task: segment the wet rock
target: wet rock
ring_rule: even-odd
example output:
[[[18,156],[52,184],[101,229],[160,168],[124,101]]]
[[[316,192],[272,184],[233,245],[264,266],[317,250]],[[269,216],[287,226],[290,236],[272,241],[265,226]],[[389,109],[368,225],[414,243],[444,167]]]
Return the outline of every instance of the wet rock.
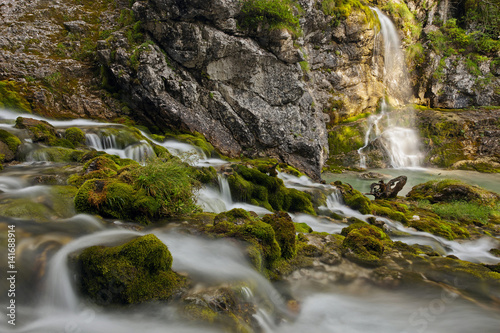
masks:
[[[21,142],[18,137],[0,128],[0,155],[3,155],[3,160],[0,158],[0,162],[10,162],[15,158],[19,145],[21,145]]]

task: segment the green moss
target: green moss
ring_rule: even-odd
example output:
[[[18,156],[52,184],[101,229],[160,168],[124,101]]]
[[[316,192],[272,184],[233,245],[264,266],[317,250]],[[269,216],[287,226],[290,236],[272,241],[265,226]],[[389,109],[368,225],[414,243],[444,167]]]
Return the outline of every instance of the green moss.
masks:
[[[329,146],[330,156],[335,155],[344,154],[349,152],[360,148],[364,145],[362,132],[360,129],[358,124],[353,124],[351,125],[343,125],[332,128],[328,135],[328,140]]]
[[[255,168],[250,168],[240,165],[233,165],[233,170],[236,172],[228,177],[228,182],[235,200],[239,200],[262,206],[269,210],[302,212],[315,215],[315,212],[312,204],[310,195],[295,189],[289,189],[285,187],[282,180],[276,177],[269,176]]]
[[[243,28],[254,30],[263,29],[269,31],[277,29],[286,29],[296,37],[302,33],[298,17],[294,14],[294,10],[301,7],[293,0],[246,0],[243,3],[238,20],[239,24]]]
[[[208,228],[209,232],[225,237],[232,237],[249,243],[257,248],[262,255],[262,259],[265,267],[270,268],[273,262],[281,256],[281,249],[276,239],[274,230],[272,226],[251,215],[247,212],[241,209],[232,209],[234,210],[217,215],[214,220],[214,225]],[[254,265],[259,264],[260,260],[254,249],[250,249],[249,252]]]
[[[500,199],[499,195],[493,192],[488,191],[477,186],[469,185],[457,180],[447,179],[445,180],[434,180],[413,187],[411,191],[407,195],[408,198],[412,200],[428,200],[432,203],[441,202],[463,201],[470,202],[475,202],[479,204],[490,205],[496,204]]]
[[[218,156],[216,152],[214,147],[209,143],[201,133],[195,132],[191,134],[183,134],[175,136],[176,139],[180,141],[189,143],[200,148],[204,153],[207,157]]]
[[[305,223],[296,223],[294,222],[296,232],[303,233],[311,233],[313,230],[310,226]]]
[[[54,162],[78,162],[82,157],[85,153],[84,151],[60,147],[49,147],[43,148],[37,150],[33,152],[34,156],[40,158],[38,159],[46,160]]]
[[[45,143],[49,145],[54,145],[57,140],[57,133],[52,125],[45,121],[38,120],[27,118],[19,117],[16,119],[16,123],[15,127],[21,129],[26,129],[30,131],[34,142],[38,142]]]
[[[342,244],[344,255],[350,260],[358,263],[362,265],[373,266],[378,266],[380,263],[380,259],[384,252],[385,247],[382,240],[388,241],[388,237],[379,229],[370,225],[364,224],[353,225],[349,227],[342,230],[343,234],[347,234]]]
[[[85,134],[81,129],[74,127],[72,127],[65,130],[65,132],[64,137],[69,141],[75,146],[79,146],[85,142]]]
[[[8,147],[14,154],[17,152],[18,147],[21,143],[20,139],[14,135],[9,132],[2,129],[0,129],[0,141],[4,142]]]
[[[15,111],[32,113],[31,107],[29,103],[22,95],[22,89],[18,83],[13,81],[8,81],[4,80],[0,82],[0,108],[3,108]]]
[[[296,234],[295,226],[291,218],[287,213],[283,212],[279,212],[272,215],[265,215],[263,218],[263,222],[270,224],[275,232],[275,236],[277,241],[280,246],[281,252],[281,256],[286,259],[292,259],[296,254],[296,245],[295,241],[296,237],[295,232]]]
[[[357,0],[321,0],[321,9],[325,15],[331,16],[332,18],[331,24],[335,27],[339,25],[342,20],[344,20],[352,14],[353,10],[359,10],[364,12],[366,21],[372,28],[377,22],[373,13],[370,9],[364,2]]]
[[[168,300],[181,288],[186,284],[186,280],[171,270],[172,257],[167,247],[155,236],[150,234],[135,239],[121,246],[111,247],[94,246],[86,249],[77,257],[80,290],[98,304],[134,304],[154,300]]]
[[[218,176],[217,172],[214,167],[199,167],[201,168],[196,168],[194,171],[194,178],[198,180],[200,182],[204,184],[210,184],[214,185],[218,184]]]

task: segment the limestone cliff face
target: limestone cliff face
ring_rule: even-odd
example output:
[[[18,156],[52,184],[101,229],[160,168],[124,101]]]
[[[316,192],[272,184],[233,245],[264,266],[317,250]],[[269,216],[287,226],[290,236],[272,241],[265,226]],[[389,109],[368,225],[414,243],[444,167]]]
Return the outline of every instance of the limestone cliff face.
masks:
[[[334,29],[330,18],[319,9],[320,1],[306,0],[299,2],[304,11],[301,15],[302,36],[295,40],[287,30],[243,29],[238,27],[237,19],[241,9],[241,2],[237,0],[183,1],[179,0],[151,0],[136,2],[132,8],[143,27],[155,42],[144,46],[135,53],[138,61],[135,67],[129,65],[131,54],[122,45],[126,44],[125,38],[117,33],[112,40],[99,43],[99,60],[109,69],[118,85],[129,94],[131,103],[143,121],[158,128],[181,127],[202,133],[223,153],[229,155],[272,156],[298,167],[314,177],[318,177],[328,153],[326,123],[332,118],[346,117],[374,109],[380,96],[377,78],[372,72],[374,33],[363,12],[357,11]]]

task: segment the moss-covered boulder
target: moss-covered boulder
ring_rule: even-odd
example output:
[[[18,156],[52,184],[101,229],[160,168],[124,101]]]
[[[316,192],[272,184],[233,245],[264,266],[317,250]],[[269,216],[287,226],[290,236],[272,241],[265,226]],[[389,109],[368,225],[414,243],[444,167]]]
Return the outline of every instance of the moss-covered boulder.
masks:
[[[224,237],[229,237],[241,240],[250,244],[247,252],[252,262],[257,269],[261,270],[265,267],[268,268],[272,266],[273,262],[281,256],[281,250],[279,244],[276,239],[272,226],[262,221],[248,212],[242,209],[233,209],[233,210],[219,214],[215,217],[213,226],[208,228],[208,232]]]
[[[16,152],[17,152],[18,148],[21,143],[20,139],[11,133],[0,128],[0,155],[3,155],[3,159],[1,161],[9,162],[14,160]]]
[[[145,302],[153,300],[168,300],[181,291],[186,284],[186,279],[171,270],[172,256],[167,246],[160,241],[154,234],[147,234],[122,245],[113,247],[95,246],[86,249],[77,257],[78,283],[82,292],[95,302],[99,304],[132,304]]]
[[[390,241],[383,231],[376,227],[366,224],[356,223],[342,230],[342,235],[346,235],[342,244],[343,248],[343,253],[348,259],[361,265],[372,266],[378,266],[385,249],[383,241]]]
[[[270,176],[255,168],[251,168],[241,165],[232,165],[234,173],[228,177],[228,182],[235,200],[239,200],[264,207],[269,210],[281,211],[304,212],[312,215],[316,215],[311,199],[311,195],[296,189],[290,189],[285,187],[283,181],[276,177]]]
[[[296,233],[295,226],[290,216],[285,212],[279,212],[272,215],[265,215],[262,220],[266,223],[270,224],[274,231],[276,239],[281,249],[281,258],[289,259],[293,258],[296,254]]]
[[[469,202],[475,202],[481,204],[492,205],[496,203],[500,200],[500,195],[473,185],[469,185],[457,180],[448,179],[439,181],[436,180],[427,182],[413,187],[411,191],[407,194],[407,198],[414,200],[428,200],[432,203],[441,202],[464,201]]]
[[[76,211],[79,212],[93,214],[98,214],[104,217],[139,221],[145,223],[149,223],[150,218],[156,215],[160,208],[160,203],[150,196],[147,196],[144,190],[138,190],[131,185],[120,181],[116,179],[90,179],[83,184],[79,189],[74,200]]]
[[[57,133],[55,129],[51,124],[47,122],[42,120],[38,120],[30,118],[18,117],[16,120],[15,128],[22,129],[27,129],[30,133],[33,142],[40,142],[49,144],[50,142],[54,142],[57,138]]]
[[[71,142],[74,146],[78,146],[84,144],[85,142],[85,133],[80,129],[76,127],[73,127],[66,129],[64,134],[64,138]]]
[[[92,179],[106,179],[117,175],[117,173],[120,168],[120,166],[112,159],[111,155],[107,155],[103,154],[95,157],[89,160],[84,164],[82,173],[73,175],[69,178],[68,182],[73,185],[77,186],[81,186],[85,181]],[[86,154],[81,157],[81,159],[85,159],[88,154]]]

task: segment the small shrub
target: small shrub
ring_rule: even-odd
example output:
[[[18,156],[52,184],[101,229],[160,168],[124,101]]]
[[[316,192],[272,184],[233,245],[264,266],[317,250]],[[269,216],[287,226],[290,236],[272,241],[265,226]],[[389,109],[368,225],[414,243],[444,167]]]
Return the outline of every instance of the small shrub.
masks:
[[[301,35],[301,29],[298,18],[294,13],[294,7],[298,5],[293,0],[247,0],[243,2],[239,20],[241,27],[251,29],[255,29],[260,26],[269,31],[276,29],[286,29],[296,36]]]
[[[145,190],[147,195],[152,197],[161,204],[160,214],[164,216],[177,216],[192,213],[199,209],[195,202],[195,194],[201,184],[196,180],[192,169],[188,166],[183,164],[176,159],[172,159],[165,161],[158,158],[149,159],[145,166],[133,170],[133,174],[136,186]]]

